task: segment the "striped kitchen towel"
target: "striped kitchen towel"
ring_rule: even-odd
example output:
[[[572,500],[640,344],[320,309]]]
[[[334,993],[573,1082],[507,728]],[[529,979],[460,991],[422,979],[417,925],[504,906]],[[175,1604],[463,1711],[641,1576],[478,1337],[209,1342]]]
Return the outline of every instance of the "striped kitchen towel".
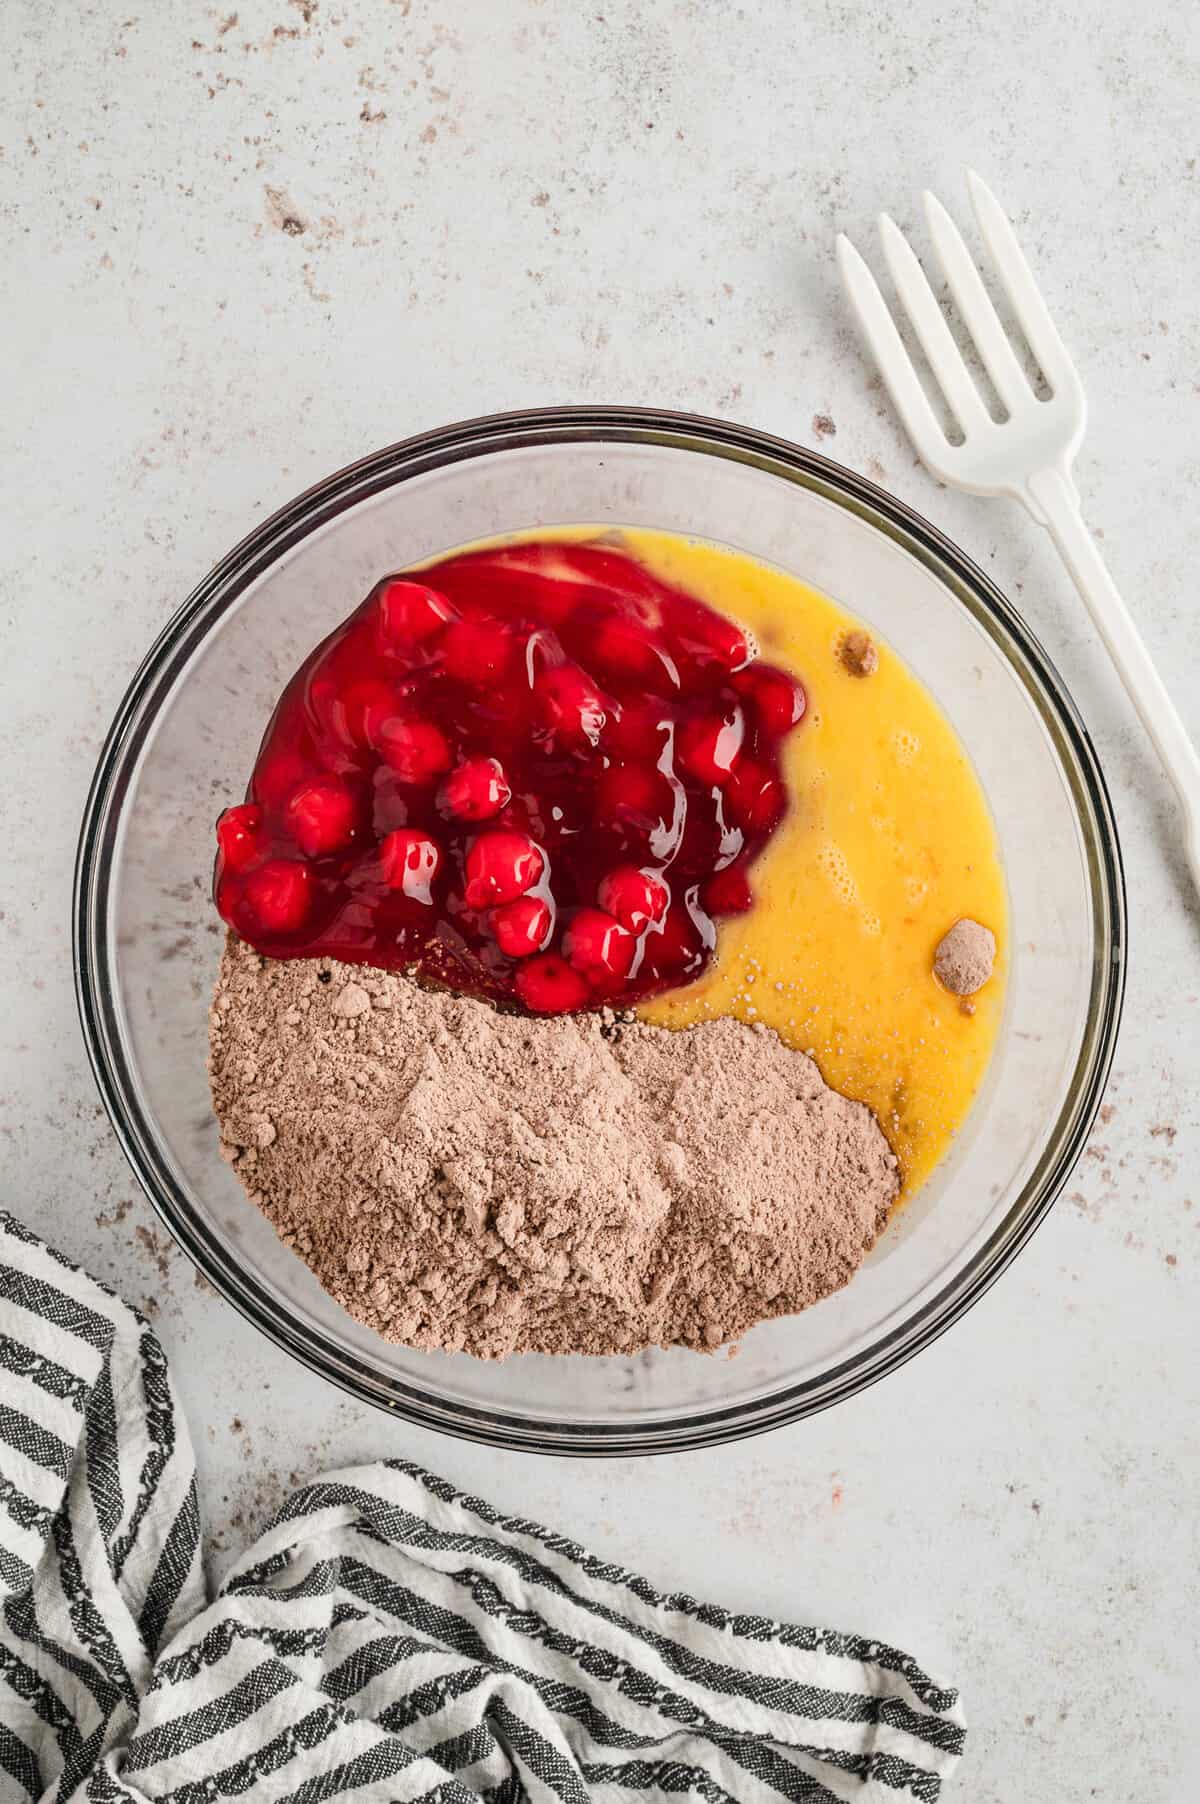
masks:
[[[213,1804],[223,1799],[351,1804],[535,1804],[665,1800],[937,1800],[965,1737],[957,1693],[928,1677],[908,1655],[861,1637],[799,1627],[655,1592],[645,1581],[529,1521],[505,1516],[404,1461],[340,1472],[298,1491],[209,1602],[205,1597],[193,1454],[161,1350],[146,1320],[3,1213],[0,1220],[0,1798],[128,1804]]]

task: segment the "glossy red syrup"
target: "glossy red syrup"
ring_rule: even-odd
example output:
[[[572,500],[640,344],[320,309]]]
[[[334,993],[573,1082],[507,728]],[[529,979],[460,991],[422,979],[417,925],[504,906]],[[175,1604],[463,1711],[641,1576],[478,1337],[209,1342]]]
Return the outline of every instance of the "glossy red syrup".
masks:
[[[804,713],[805,693],[789,674],[753,660],[747,635],[734,623],[611,548],[543,542],[461,554],[410,577],[387,578],[310,656],[286,688],[267,730],[244,802],[220,818],[214,892],[222,916],[249,944],[270,957],[327,956],[389,968],[412,968],[431,981],[537,1014],[636,1000],[698,977],[715,948],[715,919],[752,906],[752,864],[787,810],[779,746]]]

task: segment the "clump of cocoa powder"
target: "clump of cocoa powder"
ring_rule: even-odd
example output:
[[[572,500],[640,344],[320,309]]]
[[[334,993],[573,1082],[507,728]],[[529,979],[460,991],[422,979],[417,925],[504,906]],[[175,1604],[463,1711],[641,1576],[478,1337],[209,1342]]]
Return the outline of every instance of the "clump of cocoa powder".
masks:
[[[224,1151],[252,1199],[340,1305],[387,1340],[496,1358],[515,1352],[614,1354],[675,1343],[711,1351],[762,1320],[802,1309],[848,1281],[880,1233],[899,1188],[896,1162],[871,1112],[828,1089],[811,1059],[784,1046],[770,1029],[721,1019],[676,1032],[597,1012],[539,1020],[500,1012],[474,999],[422,989],[405,975],[319,960],[269,961],[230,937],[211,1011],[211,1080]]]
[[[848,632],[841,638],[838,650],[840,660],[847,673],[862,679],[872,674],[878,669],[879,657],[876,645],[865,631],[857,629]]]
[[[934,954],[933,967],[935,975],[944,988],[961,997],[970,997],[991,979],[997,948],[994,934],[984,925],[967,916],[956,921],[939,942]]]

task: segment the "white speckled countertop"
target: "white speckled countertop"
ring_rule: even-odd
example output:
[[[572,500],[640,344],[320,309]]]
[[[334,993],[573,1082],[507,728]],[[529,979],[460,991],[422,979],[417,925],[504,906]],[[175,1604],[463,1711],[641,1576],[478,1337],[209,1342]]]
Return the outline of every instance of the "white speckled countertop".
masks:
[[[939,492],[917,466],[857,348],[836,291],[830,237],[891,205],[908,221],[924,184],[961,205],[960,163],[978,165],[1013,211],[1088,386],[1093,424],[1078,470],[1087,513],[1186,714],[1200,727],[1198,276],[1200,39],[1186,11],[1111,0],[1058,7],[768,1],[724,10],[693,0],[241,0],[67,7],[9,0],[0,148],[8,381],[0,419],[9,503],[0,694],[4,1002],[0,1026],[5,1202],[155,1316],[192,1414],[216,1563],[264,1522],[293,1478],[372,1455],[404,1452],[520,1511],[559,1523],[666,1584],[896,1640],[963,1685],[972,1728],[961,1794],[976,1804],[1183,1801],[1200,1785],[1200,1721],[1193,1702],[1200,1460],[1200,941],[1164,784],[1049,545],[1014,508]],[[1116,798],[1130,883],[1132,949],[1126,1018],[1103,1119],[1062,1201],[1016,1265],[961,1324],[897,1375],[820,1419],[732,1448],[638,1463],[574,1463],[491,1453],[393,1424],[310,1378],[198,1283],[137,1192],[102,1115],[81,1047],[71,987],[68,903],[77,822],[96,750],[135,663],[189,587],[253,523],[324,473],[412,430],[503,407],[583,400],[653,402],[738,418],[824,449],[932,515],[1029,613],[1091,726]]]

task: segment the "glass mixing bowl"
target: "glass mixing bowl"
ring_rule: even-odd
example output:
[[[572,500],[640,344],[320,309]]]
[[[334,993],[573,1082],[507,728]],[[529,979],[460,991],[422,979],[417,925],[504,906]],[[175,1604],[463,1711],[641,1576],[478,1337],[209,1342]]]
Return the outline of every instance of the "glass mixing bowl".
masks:
[[[1115,825],[1094,751],[1061,682],[1017,613],[977,567],[911,510],[827,459],[742,427],[654,411],[579,407],[494,417],[423,435],[371,456],[320,484],[252,532],[198,587],[167,626],[133,680],[103,749],[83,823],[74,907],[77,981],[83,1028],[99,1086],[123,1148],[162,1218],[212,1284],[280,1345],[354,1395],[431,1427],[490,1442],[557,1453],[610,1454],[680,1449],[764,1430],[846,1398],[914,1354],[962,1313],[1007,1266],[1053,1203],[1085,1141],[1113,1051],[1123,985],[1124,895]],[[985,1086],[949,1157],[892,1224],[850,1286],[802,1314],[754,1328],[735,1359],[674,1350],[611,1358],[520,1356],[498,1364],[389,1346],[343,1313],[253,1207],[219,1154],[206,1077],[207,1006],[222,934],[209,898],[215,814],[242,790],[270,709],[297,663],[384,573],[487,535],[573,523],[633,524],[716,540],[782,567],[829,594],[891,643],[939,700],[974,763],[995,817],[1009,886],[1011,938],[1006,1014]]]

